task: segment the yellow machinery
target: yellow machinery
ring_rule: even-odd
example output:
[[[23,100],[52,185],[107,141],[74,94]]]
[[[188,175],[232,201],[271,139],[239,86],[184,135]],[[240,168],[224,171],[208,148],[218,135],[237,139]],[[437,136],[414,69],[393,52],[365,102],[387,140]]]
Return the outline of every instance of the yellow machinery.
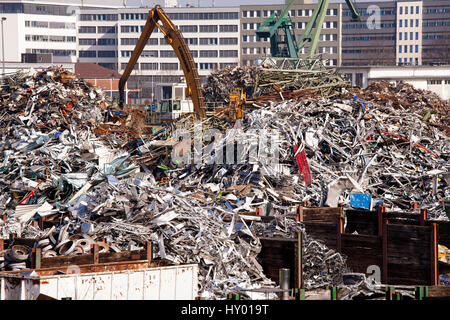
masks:
[[[155,6],[149,13],[146,23],[130,58],[126,68],[121,77],[119,83],[119,106],[123,109],[124,95],[124,90],[125,84],[155,27],[158,27],[163,34],[166,41],[171,45],[179,60],[185,76],[187,87],[186,96],[190,97],[193,103],[195,113],[202,119],[206,116],[200,80],[195,64],[189,49],[181,33],[166,14],[159,6]],[[157,22],[161,21],[162,25]]]
[[[243,117],[244,113],[243,111],[244,105],[246,102],[246,94],[243,90],[243,88],[234,88],[232,92],[230,92],[229,99],[229,118],[235,120]]]

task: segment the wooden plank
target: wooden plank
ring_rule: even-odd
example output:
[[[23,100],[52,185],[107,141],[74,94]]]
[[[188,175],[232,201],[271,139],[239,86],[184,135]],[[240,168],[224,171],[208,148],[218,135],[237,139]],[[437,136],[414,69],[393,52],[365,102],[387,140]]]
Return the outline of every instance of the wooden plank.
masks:
[[[411,225],[388,224],[386,227],[387,239],[387,259],[388,283],[394,285],[431,285],[437,282],[437,261],[433,261],[434,251],[437,255],[437,247],[433,242],[433,234],[437,237],[437,232],[434,233],[432,227],[426,227]]]
[[[438,227],[438,240],[439,244],[445,246],[450,249],[450,221],[449,221],[448,221],[427,220],[426,222],[425,220],[425,225],[430,226],[434,223],[436,223]]]
[[[381,233],[382,241],[382,260],[383,264],[382,269],[382,280],[381,278],[382,283],[387,284],[388,282],[388,236],[387,229],[388,221],[385,221],[383,225],[378,227],[383,229],[379,233],[379,237]],[[381,216],[380,212],[379,214],[379,218]]]
[[[94,260],[94,254],[83,254],[85,255],[62,256],[46,258],[42,258],[41,264],[43,268],[48,268],[61,266],[78,265],[84,265],[91,264]],[[125,261],[136,260],[141,260],[148,259],[146,250],[135,250],[131,251],[127,251],[108,253],[99,253],[98,258],[98,263],[109,263]]]
[[[431,280],[431,285],[437,286],[439,283],[438,261],[438,225],[435,223],[432,224],[432,229],[430,233],[430,238],[431,236],[430,242],[431,260],[430,258],[431,277],[430,282]]]
[[[154,260],[150,262],[146,260],[137,260],[135,261],[127,261],[107,263],[80,265],[79,269],[81,273],[90,273],[99,272],[114,271],[133,270],[137,270],[145,268],[159,267],[172,265],[169,261],[163,260]],[[46,268],[34,269],[41,277],[45,276],[54,275],[55,271],[67,272],[68,265],[63,266],[57,266]],[[25,269],[27,270],[9,271],[2,272],[2,274],[15,274],[17,275],[23,272],[29,271],[32,269]]]
[[[342,247],[342,252],[347,258],[347,266],[354,272],[366,273],[368,266],[373,265],[382,266],[382,238],[377,236],[365,235],[357,235],[344,233],[341,235]]]
[[[314,239],[322,241],[328,248],[336,250],[337,248],[337,227],[338,229],[337,223],[332,224],[332,223],[305,222],[304,222],[306,234]]]

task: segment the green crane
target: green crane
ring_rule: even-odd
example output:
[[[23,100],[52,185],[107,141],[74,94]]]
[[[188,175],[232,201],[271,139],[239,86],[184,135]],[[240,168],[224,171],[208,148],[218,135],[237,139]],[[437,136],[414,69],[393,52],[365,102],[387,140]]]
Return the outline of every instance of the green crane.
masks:
[[[288,13],[289,8],[291,7],[295,0],[291,0],[279,17],[275,12],[259,27],[256,33],[259,37],[266,38],[270,38],[271,50],[271,55],[274,57],[298,58],[306,43],[310,42],[309,50],[307,54],[308,58],[314,56],[316,51],[323,24],[330,0],[318,0],[317,4],[314,10],[311,18],[308,22],[305,29],[298,42],[296,41],[294,31],[293,24]],[[345,0],[352,14],[352,21],[360,21],[360,15],[351,0]],[[281,34],[283,29],[285,37],[283,42]],[[280,44],[285,46],[280,48]]]
[[[275,11],[256,31],[257,36],[261,38],[270,38],[271,54],[274,57],[287,57],[298,58],[297,51],[298,53],[294,30],[293,23],[288,14],[290,8],[295,0],[291,0],[280,15]],[[284,31],[285,36],[283,41],[281,31]]]

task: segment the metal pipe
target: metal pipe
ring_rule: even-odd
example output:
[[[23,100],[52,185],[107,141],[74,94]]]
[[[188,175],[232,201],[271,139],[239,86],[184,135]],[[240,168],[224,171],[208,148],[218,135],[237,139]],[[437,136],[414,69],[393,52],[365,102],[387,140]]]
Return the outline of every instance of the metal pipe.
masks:
[[[5,61],[4,44],[4,33],[3,22],[7,19],[6,17],[2,17],[1,23],[2,33],[2,57],[3,71],[2,75],[4,78],[5,74]]]
[[[288,268],[281,268],[279,271],[279,275],[280,289],[284,290],[281,295],[281,300],[289,300],[289,289],[290,281],[290,269]]]

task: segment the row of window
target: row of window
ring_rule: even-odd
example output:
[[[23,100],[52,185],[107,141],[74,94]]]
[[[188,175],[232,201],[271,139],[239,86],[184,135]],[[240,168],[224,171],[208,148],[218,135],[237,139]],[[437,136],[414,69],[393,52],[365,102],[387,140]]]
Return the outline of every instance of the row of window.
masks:
[[[79,57],[88,58],[104,57],[105,58],[115,58],[116,56],[116,51],[111,51],[105,50],[101,51],[89,50],[80,50],[79,53]]]
[[[405,20],[400,19],[399,22],[399,27],[403,27],[403,24],[407,29],[408,25],[408,19],[403,19]],[[414,19],[410,19],[409,22],[409,27],[414,27]],[[419,19],[415,19],[415,27],[419,27]],[[404,20],[404,24],[403,22]]]
[[[343,24],[342,28],[345,29],[368,29],[368,25],[365,23],[358,24],[356,23],[352,23],[350,24]],[[397,24],[393,23],[381,23],[376,25],[377,28],[395,28]]]
[[[418,6],[409,6],[411,7],[405,6],[406,7],[400,6],[399,9],[399,13],[400,15],[405,14],[414,14],[414,10],[415,8],[415,13],[418,14],[420,13],[420,7]],[[410,10],[407,9],[411,8],[410,9]]]
[[[382,15],[395,15],[395,11],[394,10],[386,9],[382,9],[376,12],[379,14]],[[359,14],[362,16],[366,16],[373,15],[374,13],[373,11],[369,11],[366,9],[358,9]],[[343,16],[352,16],[352,12],[349,10],[343,10],[342,15]]]
[[[450,26],[450,21],[428,21],[423,23],[423,27],[431,27],[446,26]]]
[[[409,53],[418,53],[419,51],[419,45],[409,45]],[[399,53],[408,53],[408,45],[399,45],[398,50]]]
[[[450,79],[445,79],[447,80],[428,80],[427,83],[433,85],[441,85],[443,82],[445,85],[449,85],[450,83]]]
[[[52,56],[76,56],[76,50],[70,50],[52,49],[31,49],[31,52],[34,53],[50,53],[54,55]]]
[[[219,45],[217,44],[224,45],[238,45],[238,38],[232,37],[225,37],[223,38],[184,38],[185,42],[189,45]],[[164,38],[157,38],[151,38],[147,40],[147,45],[169,45]],[[138,38],[121,38],[121,45],[136,45]]]
[[[423,14],[429,14],[446,13],[450,13],[450,8],[432,8],[434,9],[428,8],[424,8],[423,10]]]
[[[118,21],[118,15],[116,14],[81,14],[80,17],[80,21]]]
[[[288,14],[292,17],[298,16],[301,17],[305,17],[312,16],[313,12],[313,9],[301,9],[297,10],[290,10]],[[245,18],[257,18],[261,17],[261,11],[259,10],[246,10],[242,11],[242,17]],[[272,15],[276,11],[277,15],[281,15],[281,10],[263,10],[262,13],[263,13],[263,17],[268,17]],[[326,14],[328,16],[337,16],[338,14],[338,9],[327,9]]]
[[[177,28],[183,33],[206,33],[229,32],[238,32],[238,25],[199,25],[201,26],[193,25],[182,25]],[[79,29],[79,33],[116,33],[116,26],[97,26],[99,27],[91,26],[81,26]],[[144,26],[121,26],[121,33],[135,33],[142,32]],[[157,30],[155,27],[155,32],[159,32]]]
[[[419,40],[419,32],[410,32],[409,35],[409,40],[414,40],[414,33],[415,35],[415,40]],[[400,32],[399,35],[399,40],[408,40],[408,32],[403,32],[405,33]],[[404,38],[403,36],[404,33]]]
[[[136,63],[133,69],[134,70],[162,70],[167,71],[176,70],[180,70],[179,64],[177,63]],[[197,69],[202,70],[216,70],[218,67],[218,63],[195,63]],[[127,63],[121,63],[121,70],[125,69],[127,65]],[[225,63],[223,65],[234,65],[237,63]]]
[[[410,57],[411,58],[399,58],[399,65],[417,65],[419,64],[419,60],[418,58],[414,58]]]
[[[114,26],[97,26],[99,27],[93,26],[80,26],[78,30],[79,33],[117,33],[117,28]]]
[[[179,12],[177,13],[166,13],[170,18],[172,20],[228,20],[239,19],[239,12]],[[148,16],[148,13],[121,13],[120,16],[121,20],[146,20]]]
[[[391,36],[356,36],[350,37],[352,36],[347,36],[342,38],[343,41],[368,41],[387,40],[395,40],[395,36],[393,35]]]
[[[29,41],[46,42],[69,42],[73,43],[76,42],[76,37],[72,36],[63,36],[45,35],[25,35],[25,41]]]
[[[214,50],[190,50],[191,54],[194,58],[200,57],[204,58],[217,57],[238,57],[238,50],[218,50],[220,51]],[[175,51],[171,50],[160,50],[159,52],[156,50],[144,50],[141,55],[141,57],[156,57],[167,58],[177,58]],[[127,50],[121,50],[121,57],[130,57],[133,51]]]
[[[41,28],[58,29],[74,29],[76,28],[75,23],[56,22],[40,21],[27,21],[29,20],[25,21],[25,27]]]
[[[92,45],[105,46],[113,46],[117,45],[117,42],[115,38],[103,38],[99,39],[79,38],[79,42],[78,40],[79,45],[87,45],[94,46]]]

